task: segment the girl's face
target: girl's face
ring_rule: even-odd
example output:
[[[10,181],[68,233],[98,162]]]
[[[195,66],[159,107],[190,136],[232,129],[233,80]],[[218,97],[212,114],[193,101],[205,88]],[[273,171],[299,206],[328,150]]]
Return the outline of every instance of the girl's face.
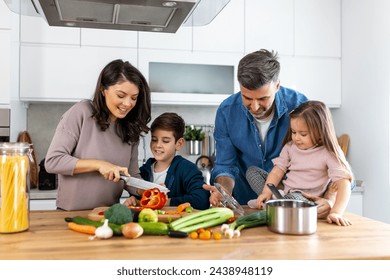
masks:
[[[174,157],[176,153],[176,151],[180,150],[184,142],[184,138],[180,138],[176,143],[173,131],[164,130],[160,129],[156,129],[151,136],[150,148],[156,160],[162,162],[170,163]]]
[[[135,107],[139,93],[138,87],[134,84],[128,81],[124,81],[108,87],[107,89],[103,90],[103,95],[105,96],[106,104],[110,112],[110,121],[112,122],[119,118],[119,119],[123,118]]]
[[[294,143],[299,149],[304,150],[311,148],[315,146],[311,138],[310,132],[304,119],[297,117],[299,118],[294,118],[290,120],[290,124],[292,133],[292,139]]]

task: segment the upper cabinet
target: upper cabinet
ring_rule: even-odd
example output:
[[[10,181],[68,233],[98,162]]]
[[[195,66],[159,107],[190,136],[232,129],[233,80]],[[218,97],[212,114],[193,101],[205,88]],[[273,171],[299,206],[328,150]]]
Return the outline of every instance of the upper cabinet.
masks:
[[[295,16],[295,55],[310,56],[333,57],[341,57],[341,0],[294,0],[295,4],[295,8],[294,12]]]
[[[137,54],[136,50],[128,48],[107,48],[85,47],[63,46],[57,46],[21,45],[21,60],[20,77],[21,81],[20,88],[20,99],[26,101],[40,101],[38,100],[72,102],[92,98],[96,85],[99,74],[103,67],[111,61],[118,58],[126,60],[136,66],[137,64]]]
[[[203,26],[193,26],[193,51],[234,52],[244,53],[245,34],[244,23],[244,1],[240,0],[240,1],[231,0],[211,22]]]
[[[49,26],[43,18],[34,16],[21,16],[20,29],[21,43],[53,44],[70,45],[80,45],[80,28],[68,27],[59,27]]]
[[[295,0],[280,0],[276,1],[270,0],[245,0],[245,52],[248,53],[261,49],[277,50],[280,55],[294,55],[294,4]]]
[[[48,26],[42,18],[36,17],[21,16],[20,98],[24,100],[50,100],[65,101],[89,98],[93,92],[98,74],[102,67],[112,59],[120,58],[128,60],[138,67],[150,82],[150,64],[155,63],[186,64],[186,79],[195,79],[199,78],[192,70],[210,66],[206,69],[233,69],[232,81],[234,92],[239,90],[236,74],[239,61],[246,54],[263,48],[278,51],[281,62],[281,85],[293,87],[305,94],[310,98],[321,100],[333,107],[340,107],[341,101],[341,0],[231,0],[211,22],[203,26],[183,26],[175,33],[161,33]],[[190,87],[183,95],[164,92],[152,95],[153,104],[184,104],[215,105],[232,92],[210,95],[208,93],[192,92]],[[217,75],[203,75],[207,77],[202,83],[214,82],[220,79]]]
[[[193,39],[192,38],[193,33],[192,27],[182,26],[184,27],[179,28],[176,33],[164,33],[142,32],[138,32],[139,42],[139,49],[154,49],[177,50],[188,50],[188,51],[192,50]]]

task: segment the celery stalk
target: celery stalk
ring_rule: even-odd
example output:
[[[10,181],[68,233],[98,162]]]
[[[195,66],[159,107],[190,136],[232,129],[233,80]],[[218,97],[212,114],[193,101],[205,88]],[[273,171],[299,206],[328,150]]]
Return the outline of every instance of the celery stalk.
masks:
[[[216,207],[218,208],[212,208],[201,211],[181,218],[171,223],[170,224],[170,228],[174,230],[178,230],[188,232],[194,231],[200,228],[204,228],[213,226],[224,223],[230,218],[234,216],[234,214],[232,210],[228,208]]]

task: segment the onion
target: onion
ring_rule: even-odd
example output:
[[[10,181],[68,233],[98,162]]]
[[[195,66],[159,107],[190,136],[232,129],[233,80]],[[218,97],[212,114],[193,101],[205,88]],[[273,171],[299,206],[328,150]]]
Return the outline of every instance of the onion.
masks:
[[[140,237],[143,233],[143,228],[138,224],[134,222],[131,222],[124,225],[123,225],[122,229],[122,233],[124,237],[130,239],[134,239]]]

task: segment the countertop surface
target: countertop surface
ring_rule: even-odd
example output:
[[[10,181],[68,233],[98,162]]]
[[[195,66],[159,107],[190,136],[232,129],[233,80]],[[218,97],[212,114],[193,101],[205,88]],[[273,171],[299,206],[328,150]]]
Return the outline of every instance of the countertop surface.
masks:
[[[341,227],[319,220],[317,232],[311,235],[286,235],[274,233],[268,230],[267,226],[245,229],[241,233],[241,237],[236,239],[207,240],[177,239],[166,236],[142,236],[137,239],[127,239],[121,236],[114,237],[108,240],[89,240],[87,235],[69,230],[64,218],[78,215],[85,216],[91,211],[73,211],[69,212],[57,210],[53,211],[30,211],[30,228],[26,232],[7,234],[0,234],[0,259],[44,259],[77,260],[90,259],[94,260],[105,259],[117,260],[122,259],[135,259],[139,260],[158,259],[204,260],[209,259],[219,260],[228,259],[266,259],[270,260],[291,259],[303,260],[308,259],[320,260],[325,259],[390,259],[390,224],[384,223],[349,213],[345,214],[354,224],[349,227]]]

